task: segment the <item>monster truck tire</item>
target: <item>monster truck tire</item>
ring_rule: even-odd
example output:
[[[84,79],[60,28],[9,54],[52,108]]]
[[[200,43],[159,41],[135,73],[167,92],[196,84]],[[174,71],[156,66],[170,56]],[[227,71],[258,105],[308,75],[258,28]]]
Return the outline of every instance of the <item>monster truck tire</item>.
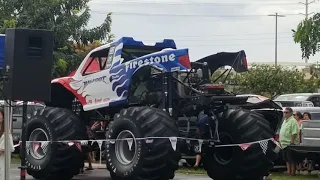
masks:
[[[32,176],[36,179],[57,180],[57,179],[65,180],[70,179],[75,175],[79,174],[79,168],[83,165],[84,161],[83,155],[75,145],[70,146],[66,143],[49,142],[44,148],[40,147],[34,150],[34,143],[29,143],[30,147],[27,151],[26,160],[28,174]],[[39,111],[28,120],[26,125],[27,131],[27,140],[32,141],[62,141],[87,139],[85,127],[78,116],[70,110],[53,107],[46,107],[43,111]]]
[[[263,175],[273,166],[273,162],[276,158],[275,145],[272,141],[268,141],[268,147],[266,155],[263,152],[259,143],[253,144],[246,150],[242,150],[239,146],[227,147],[216,147],[214,152],[209,149],[205,152],[203,159],[203,165],[209,177],[215,180],[224,180],[228,179],[239,180],[251,180],[262,179]],[[238,109],[239,110],[229,110],[221,115],[219,121],[219,132],[221,144],[237,144],[257,141],[272,138],[274,137],[274,133],[269,125],[269,121],[266,120],[263,115],[251,111]]]
[[[119,139],[132,138],[133,142],[131,151],[129,150],[127,141],[116,140],[110,143],[106,143],[106,158],[107,168],[114,180],[129,180],[144,179],[163,180],[174,179],[174,171],[178,169],[178,163],[181,157],[178,146],[176,151],[174,151],[168,138],[153,139],[153,143],[147,142],[143,139],[137,139],[135,138],[158,137],[177,137],[179,133],[176,121],[169,116],[166,112],[159,109],[148,107],[132,107],[123,110],[118,114],[115,115],[114,121],[110,127],[106,137],[109,139]]]

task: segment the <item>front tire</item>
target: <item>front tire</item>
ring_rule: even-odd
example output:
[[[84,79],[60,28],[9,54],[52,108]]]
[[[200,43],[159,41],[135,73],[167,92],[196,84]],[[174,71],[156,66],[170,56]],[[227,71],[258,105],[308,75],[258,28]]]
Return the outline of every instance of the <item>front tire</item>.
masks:
[[[42,111],[38,112],[28,120],[26,127],[27,129],[27,139],[30,141],[52,141],[37,147],[39,148],[34,148],[35,143],[29,143],[29,147],[27,151],[26,161],[28,174],[32,176],[36,179],[57,180],[57,179],[66,180],[71,179],[74,175],[78,174],[83,162],[83,155],[75,145],[70,146],[66,143],[56,142],[53,141],[63,141],[82,140],[87,138],[86,136],[85,127],[81,122],[80,118],[75,114],[71,110],[53,107],[47,107]]]
[[[132,108],[125,109],[115,116],[114,122],[110,127],[107,137],[109,139],[119,139],[112,143],[106,144],[106,150],[107,168],[110,172],[111,175],[114,180],[119,180],[128,179],[132,180],[141,179],[164,180],[173,179],[175,170],[177,170],[179,161],[181,156],[178,150],[174,151],[168,138],[158,139],[153,139],[153,143],[148,143],[143,139],[137,139],[135,138],[158,137],[177,137],[179,132],[176,121],[169,116],[168,113],[158,109],[149,107],[130,107]],[[127,138],[132,138],[133,142],[131,152],[128,147],[128,143],[121,140]]]
[[[265,173],[271,168],[276,157],[276,153],[274,152],[275,146],[271,141],[268,141],[268,147],[267,154],[264,154],[259,143],[253,144],[245,151],[238,146],[228,147],[217,147],[215,152],[205,152],[205,156],[203,159],[204,167],[207,172],[209,177],[215,180],[224,180],[226,179],[241,180],[262,179]],[[252,142],[272,138],[274,137],[274,133],[269,125],[269,121],[266,120],[263,115],[251,111],[238,109],[240,110],[228,110],[227,112],[223,113],[219,120],[219,132],[221,144],[238,144]]]

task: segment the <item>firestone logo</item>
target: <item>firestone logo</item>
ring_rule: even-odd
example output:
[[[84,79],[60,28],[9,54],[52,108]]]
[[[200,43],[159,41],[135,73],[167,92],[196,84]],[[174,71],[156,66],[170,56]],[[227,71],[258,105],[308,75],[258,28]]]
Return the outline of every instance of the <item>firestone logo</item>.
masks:
[[[100,77],[88,80],[83,82],[84,86],[85,87],[90,84],[95,82],[99,82],[103,81],[104,83],[104,81],[106,77],[107,76],[104,76]]]
[[[130,69],[134,69],[143,65],[149,64],[154,62],[155,63],[166,63],[170,61],[174,61],[176,56],[173,53],[168,55],[155,56],[148,58],[135,61],[129,62],[126,66],[126,71],[128,71]]]

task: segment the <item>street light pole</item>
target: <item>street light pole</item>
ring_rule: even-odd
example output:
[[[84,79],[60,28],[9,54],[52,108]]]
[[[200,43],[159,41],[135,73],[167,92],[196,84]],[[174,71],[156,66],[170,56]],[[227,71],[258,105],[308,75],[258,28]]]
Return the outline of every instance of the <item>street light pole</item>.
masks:
[[[277,60],[278,62],[277,57],[277,49],[278,41],[277,43],[278,39],[278,17],[285,17],[284,15],[280,15],[277,13],[268,15],[269,16],[274,16],[275,18],[275,22],[276,20],[275,25],[275,66],[277,66]]]

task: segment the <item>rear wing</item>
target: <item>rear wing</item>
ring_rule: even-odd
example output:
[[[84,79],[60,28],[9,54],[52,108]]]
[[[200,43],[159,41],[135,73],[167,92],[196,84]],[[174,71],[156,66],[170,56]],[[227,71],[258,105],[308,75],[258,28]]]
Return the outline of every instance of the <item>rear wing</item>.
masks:
[[[239,73],[248,71],[248,66],[245,52],[242,50],[238,52],[228,53],[230,52],[222,52],[208,56],[196,61],[197,62],[202,63],[207,62],[209,68],[212,73],[216,71],[219,68],[225,66],[231,66],[236,72],[240,72]]]

